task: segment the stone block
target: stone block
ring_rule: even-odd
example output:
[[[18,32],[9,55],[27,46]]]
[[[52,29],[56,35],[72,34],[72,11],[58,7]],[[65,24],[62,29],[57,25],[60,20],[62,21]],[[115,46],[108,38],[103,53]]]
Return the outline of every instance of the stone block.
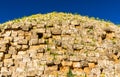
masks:
[[[15,47],[11,46],[10,45],[8,52],[10,54],[17,54],[17,51]]]
[[[11,35],[11,31],[7,31],[2,35],[5,37],[9,37]]]
[[[89,68],[94,68],[95,67],[95,63],[88,63]]]
[[[0,48],[0,52],[6,52],[6,47],[4,45]]]
[[[86,74],[90,74],[91,69],[87,67],[86,68],[85,66],[84,71]]]
[[[13,37],[17,37],[18,33],[17,31],[12,30],[11,36]]]
[[[20,39],[17,41],[19,45],[27,45],[28,44],[28,40],[26,39]]]
[[[13,65],[14,63],[13,64],[13,59],[4,59],[4,65],[5,67],[9,67]]]
[[[63,66],[65,67],[60,67],[60,71],[64,74],[67,74],[68,73],[70,68],[67,66]]]
[[[73,66],[74,68],[78,68],[82,67],[80,63],[81,62],[73,62]]]
[[[62,61],[61,64],[62,62],[62,66],[72,66],[72,61]]]
[[[13,37],[4,37],[4,40],[8,40],[9,42],[13,41]]]
[[[27,50],[28,49],[28,45],[22,45],[22,49],[21,47],[22,50]]]
[[[57,29],[52,29],[52,34],[55,35],[61,35],[62,31],[61,29],[55,28]]]
[[[39,41],[37,37],[36,39],[32,39],[29,41],[29,45],[35,45],[39,44]]]
[[[3,58],[8,59],[12,57],[12,55],[10,54],[5,54],[5,57]]]

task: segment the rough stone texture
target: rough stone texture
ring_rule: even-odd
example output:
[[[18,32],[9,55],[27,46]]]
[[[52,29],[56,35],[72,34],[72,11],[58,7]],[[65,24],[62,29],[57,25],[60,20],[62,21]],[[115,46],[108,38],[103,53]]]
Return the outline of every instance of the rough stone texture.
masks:
[[[114,24],[112,23],[94,19],[83,16],[61,13],[51,13],[42,15],[40,14],[31,16],[26,18],[10,21],[3,24],[0,24],[0,77],[120,77],[120,44],[120,28]]]

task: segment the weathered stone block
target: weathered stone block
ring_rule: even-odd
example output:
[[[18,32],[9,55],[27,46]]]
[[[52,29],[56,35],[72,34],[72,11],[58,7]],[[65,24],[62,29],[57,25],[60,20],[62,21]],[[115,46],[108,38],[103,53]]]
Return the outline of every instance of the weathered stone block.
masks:
[[[62,66],[72,66],[72,61],[62,61],[61,64],[62,62]]]
[[[12,30],[11,36],[13,37],[17,37],[18,33],[17,31]]]
[[[3,58],[8,59],[13,55],[9,54],[5,54],[5,57]]]
[[[21,47],[22,50],[27,50],[29,46],[27,45],[22,45],[22,49]]]
[[[9,66],[13,65],[13,59],[4,59],[4,66],[7,67],[11,67]]]
[[[39,42],[38,38],[34,39],[32,39],[29,41],[29,45],[37,45]]]
[[[9,37],[11,35],[11,31],[7,31],[2,35],[5,37]]]
[[[8,53],[11,54],[17,54],[17,51],[15,47],[11,46],[10,45]]]
[[[73,62],[73,66],[74,68],[78,68],[82,67],[80,63],[81,62]]]
[[[51,31],[53,35],[59,35],[63,32],[62,31],[61,29],[52,29],[52,31]]]
[[[95,67],[95,63],[88,63],[89,68],[94,68]]]
[[[6,52],[6,48],[7,47],[3,46],[0,48],[0,52]]]
[[[13,38],[11,37],[4,37],[4,40],[7,40],[11,42],[12,40],[13,42]]]
[[[20,39],[19,41],[18,39],[18,44],[21,45],[27,45],[28,44],[28,40],[26,39]]]

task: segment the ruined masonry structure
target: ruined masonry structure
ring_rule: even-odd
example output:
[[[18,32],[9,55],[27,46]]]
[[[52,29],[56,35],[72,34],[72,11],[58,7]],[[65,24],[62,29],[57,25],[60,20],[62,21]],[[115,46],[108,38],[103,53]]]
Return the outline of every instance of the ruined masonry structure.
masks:
[[[0,25],[0,77],[120,77],[120,28],[114,24],[110,22],[106,22],[101,20],[97,20],[93,18],[89,18],[85,16],[76,15],[63,13],[57,13],[53,12],[54,13],[32,15],[28,17],[25,17],[4,23]]]

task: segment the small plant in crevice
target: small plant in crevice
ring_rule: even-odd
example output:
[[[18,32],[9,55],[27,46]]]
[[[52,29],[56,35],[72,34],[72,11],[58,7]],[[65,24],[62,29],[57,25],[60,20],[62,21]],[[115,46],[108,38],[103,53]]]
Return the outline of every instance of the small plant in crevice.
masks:
[[[67,72],[67,77],[74,77],[76,75],[73,74],[71,69],[70,68],[68,74]]]
[[[47,50],[48,51],[52,50],[48,47]]]

